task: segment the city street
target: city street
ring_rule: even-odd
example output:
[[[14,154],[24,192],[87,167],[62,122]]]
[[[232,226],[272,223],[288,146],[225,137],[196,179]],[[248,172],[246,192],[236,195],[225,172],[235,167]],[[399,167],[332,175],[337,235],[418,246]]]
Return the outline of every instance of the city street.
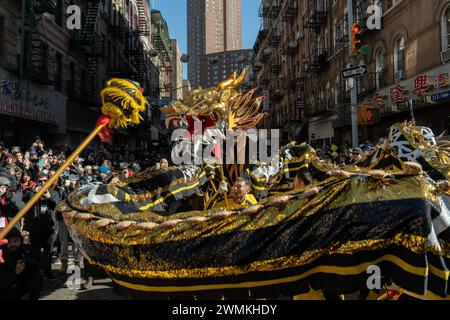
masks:
[[[96,279],[94,286],[87,290],[83,290],[69,289],[64,285],[65,281],[66,280],[62,279],[51,283],[46,283],[43,289],[42,296],[40,300],[126,300],[126,298],[116,295],[112,287],[112,281],[109,279]]]
[[[450,0],[0,0],[0,301],[31,300],[264,300],[353,300],[450,299]],[[178,305],[171,315],[193,315],[188,307]],[[255,311],[235,304],[238,314]]]

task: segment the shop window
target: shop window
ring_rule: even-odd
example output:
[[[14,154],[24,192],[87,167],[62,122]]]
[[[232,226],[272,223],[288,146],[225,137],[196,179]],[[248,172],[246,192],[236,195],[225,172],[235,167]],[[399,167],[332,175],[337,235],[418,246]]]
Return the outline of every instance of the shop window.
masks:
[[[54,78],[55,84],[55,90],[57,91],[61,91],[62,87],[62,55],[58,53],[56,55],[56,65]]]
[[[450,48],[450,5],[444,12],[444,13],[441,20],[442,38],[442,52],[447,52]]]
[[[3,16],[0,16],[0,58],[1,60],[4,56],[4,52],[5,34],[5,27],[4,29],[5,20]]]

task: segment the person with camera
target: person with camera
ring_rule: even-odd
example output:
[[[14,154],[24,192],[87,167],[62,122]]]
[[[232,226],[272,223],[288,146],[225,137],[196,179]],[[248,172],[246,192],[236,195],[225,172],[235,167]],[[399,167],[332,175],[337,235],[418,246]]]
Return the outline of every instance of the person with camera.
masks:
[[[17,228],[13,228],[7,236],[7,244],[3,244],[4,262],[0,261],[0,300],[19,300],[27,294],[29,300],[37,300],[39,299],[43,284],[42,276],[39,271],[39,265],[41,257],[39,253],[32,247],[23,243],[23,238],[20,232]]]
[[[25,218],[24,230],[28,231],[31,245],[40,252],[43,251],[43,264],[44,274],[47,279],[51,281],[56,279],[51,270],[53,245],[57,235],[55,213],[54,211],[56,206],[60,201],[58,194],[54,189],[49,188],[31,209]],[[48,180],[47,175],[40,173],[37,177],[37,184],[32,190],[28,190],[24,195],[22,199],[26,202],[32,198]]]
[[[35,152],[36,152],[36,154],[40,156],[40,155],[44,154],[44,144],[40,137],[36,137],[36,139],[34,143],[32,145],[31,150]]]
[[[12,188],[11,181],[7,178],[3,176],[0,176],[0,228],[4,228],[7,222],[17,214],[24,205],[21,199],[22,195],[19,190],[14,192]]]

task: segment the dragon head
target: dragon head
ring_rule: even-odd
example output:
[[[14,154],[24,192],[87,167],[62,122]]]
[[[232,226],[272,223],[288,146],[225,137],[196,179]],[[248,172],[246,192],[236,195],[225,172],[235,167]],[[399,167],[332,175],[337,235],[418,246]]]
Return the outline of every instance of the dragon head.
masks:
[[[192,91],[181,100],[166,106],[161,109],[166,119],[166,127],[169,128],[171,124],[177,127],[184,127],[191,135],[203,134],[207,129],[234,130],[240,129],[245,130],[255,126],[264,117],[265,113],[259,112],[264,97],[256,96],[254,89],[243,94],[235,89],[244,79],[246,74],[245,68],[238,76],[235,71],[230,78],[222,82],[215,87],[207,89],[199,88]],[[202,131],[198,132],[195,127],[196,123],[201,125]]]

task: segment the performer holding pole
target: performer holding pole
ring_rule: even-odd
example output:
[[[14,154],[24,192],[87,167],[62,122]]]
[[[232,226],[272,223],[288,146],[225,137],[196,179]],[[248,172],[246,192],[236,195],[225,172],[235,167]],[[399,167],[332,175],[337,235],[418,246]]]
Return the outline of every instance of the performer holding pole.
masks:
[[[111,136],[110,129],[124,128],[131,124],[139,124],[143,119],[140,114],[145,110],[148,105],[147,99],[143,96],[143,90],[138,83],[128,80],[114,78],[107,82],[107,87],[101,91],[102,103],[102,111],[103,115],[98,120],[95,128],[67,159],[66,161],[26,204],[22,210],[16,215],[0,233],[0,239],[4,239],[11,230],[27,213],[36,203],[59,178],[62,174],[80,154],[95,138],[98,135],[103,142],[110,142]]]

